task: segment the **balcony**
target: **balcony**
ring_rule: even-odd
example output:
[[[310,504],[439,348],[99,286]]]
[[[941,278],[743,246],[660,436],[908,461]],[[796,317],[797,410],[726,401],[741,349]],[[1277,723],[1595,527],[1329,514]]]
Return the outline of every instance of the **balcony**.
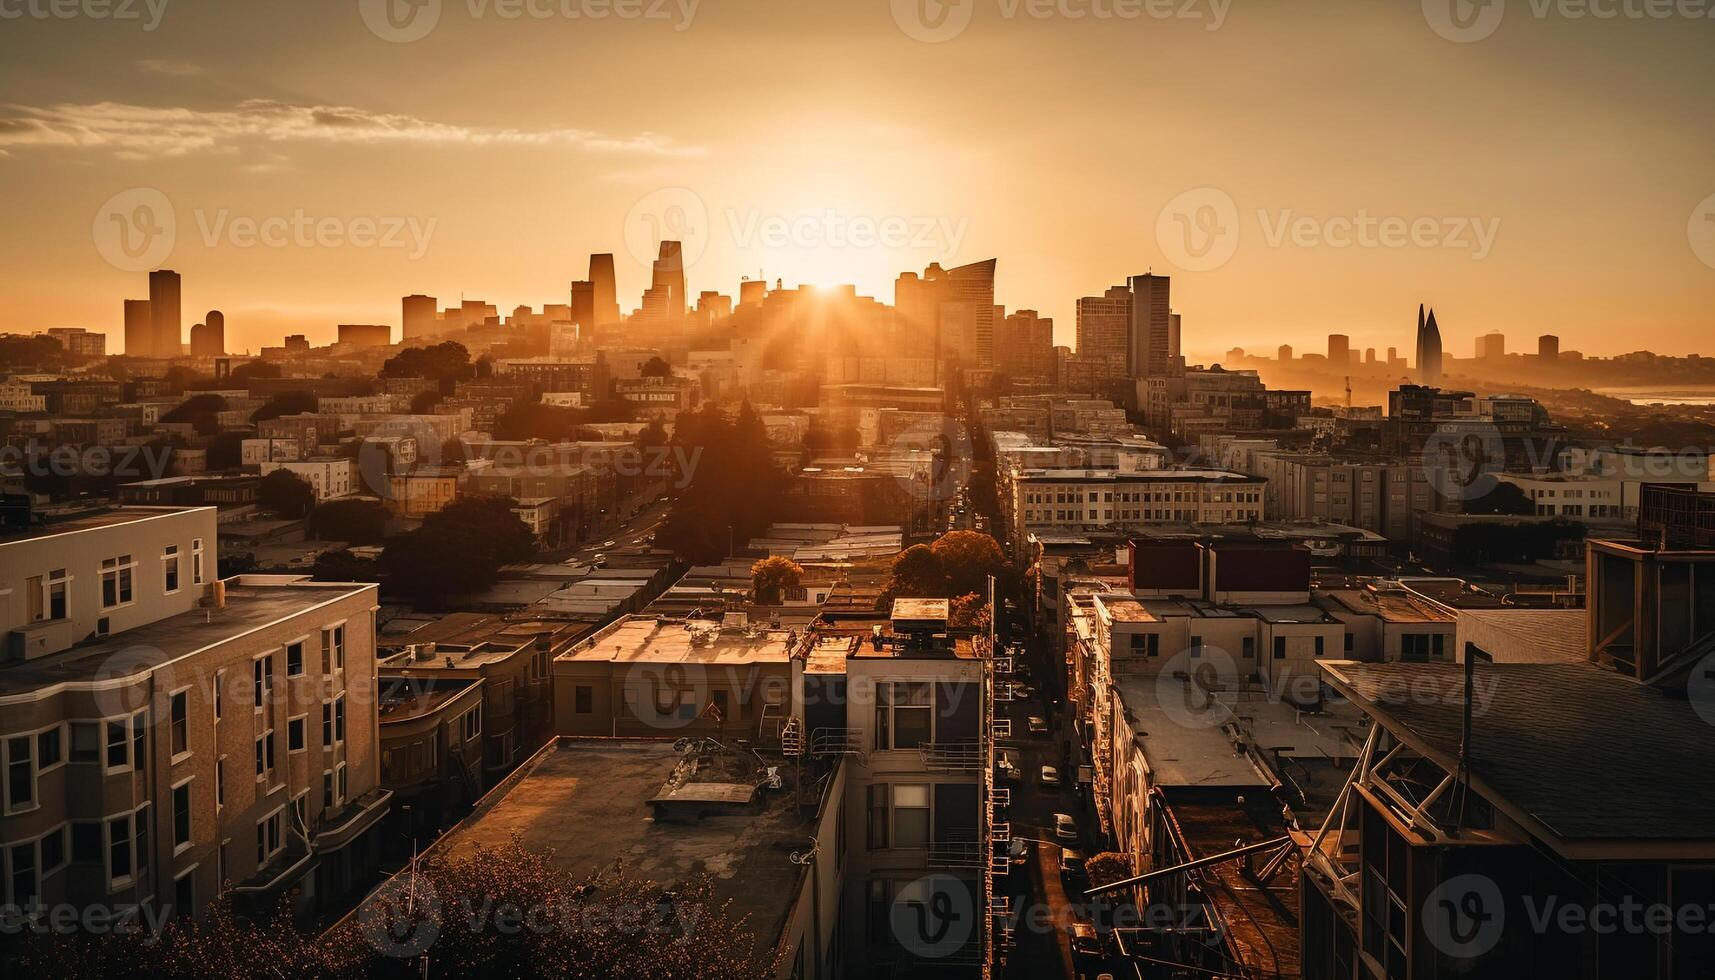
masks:
[[[937,742],[923,743],[919,748],[925,769],[934,772],[970,773],[980,772],[988,763],[988,754],[984,745],[975,741],[961,742]]]
[[[862,730],[854,728],[818,728],[811,732],[809,747],[811,756],[818,758],[837,756],[863,756]]]
[[[928,867],[942,869],[980,869],[986,864],[986,855],[983,846],[975,841],[950,841],[933,843],[928,847],[927,860]]]

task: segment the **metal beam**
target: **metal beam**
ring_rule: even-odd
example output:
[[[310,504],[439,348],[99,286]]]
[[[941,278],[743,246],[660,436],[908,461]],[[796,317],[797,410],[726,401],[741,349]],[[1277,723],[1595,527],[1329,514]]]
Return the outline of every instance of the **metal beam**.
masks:
[[[1292,841],[1290,834],[1255,843],[1207,857],[1194,860],[1090,889],[1083,894],[1087,899],[1120,889],[1144,884],[1156,878],[1197,869],[1279,847]]]

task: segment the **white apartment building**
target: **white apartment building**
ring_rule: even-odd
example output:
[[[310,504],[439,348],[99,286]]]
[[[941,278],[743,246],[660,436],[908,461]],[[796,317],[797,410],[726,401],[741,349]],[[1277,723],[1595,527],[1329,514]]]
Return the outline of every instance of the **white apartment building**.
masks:
[[[1021,549],[1030,535],[1051,530],[1089,531],[1119,534],[1128,529],[1166,523],[1206,523],[1239,524],[1263,520],[1265,481],[1260,477],[1220,470],[1156,470],[1132,472],[1084,469],[1044,469],[1015,472],[1010,479],[1010,494],[1001,501],[1015,549]]]
[[[341,457],[317,457],[303,460],[267,460],[260,463],[260,472],[263,477],[276,470],[283,469],[290,471],[312,486],[318,502],[345,497],[357,491],[362,482],[357,460]]]

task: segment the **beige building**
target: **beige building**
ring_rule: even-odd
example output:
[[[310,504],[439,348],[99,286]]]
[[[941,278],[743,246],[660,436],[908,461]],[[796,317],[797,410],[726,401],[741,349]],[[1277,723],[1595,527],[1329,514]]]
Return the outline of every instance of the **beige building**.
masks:
[[[1030,535],[1059,530],[1123,534],[1127,531],[1167,523],[1243,524],[1264,519],[1264,480],[1259,477],[1219,470],[1157,470],[1130,472],[1117,470],[1045,469],[1014,472],[1006,482],[1012,492],[1000,502],[1016,553],[1021,555]]]
[[[390,802],[378,779],[374,698],[374,584],[311,583],[289,575],[214,579],[215,508],[114,508],[0,537],[6,647],[0,666],[0,742],[6,774],[0,817],[6,902],[38,909],[141,906],[169,915],[197,909],[224,892],[265,909],[287,894],[298,913],[311,916],[366,888],[375,868],[375,827]]]

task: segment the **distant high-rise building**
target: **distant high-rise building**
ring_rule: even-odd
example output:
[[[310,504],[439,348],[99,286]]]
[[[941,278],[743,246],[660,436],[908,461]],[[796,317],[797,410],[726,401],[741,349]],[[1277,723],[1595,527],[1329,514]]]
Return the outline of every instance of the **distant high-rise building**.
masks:
[[[683,322],[688,302],[682,246],[679,241],[662,240],[659,245],[659,254],[652,267],[652,288],[665,291],[665,314],[668,323],[675,324]]]
[[[386,324],[338,324],[337,329],[337,339],[339,343],[352,345],[361,348],[383,347],[391,345],[391,326]]]
[[[705,290],[700,293],[695,308],[695,319],[700,328],[710,327],[731,316],[733,308],[732,298],[713,290]]]
[[[178,273],[171,270],[153,270],[149,275],[150,309],[153,325],[153,354],[158,357],[177,357],[182,351],[183,341],[181,307],[181,279]]]
[[[402,339],[434,335],[439,331],[438,302],[435,297],[419,294],[413,294],[402,298]]]
[[[592,335],[595,327],[594,314],[594,284],[588,280],[579,280],[571,283],[570,296],[571,313],[570,318],[582,331],[589,331]]]
[[[1478,338],[1476,346],[1476,357],[1487,360],[1500,360],[1505,358],[1505,338],[1503,334],[1497,331],[1486,334]]]
[[[1398,351],[1397,347],[1388,347],[1386,352],[1387,356],[1387,363],[1391,365],[1398,360]]]
[[[1132,295],[1127,368],[1128,377],[1139,378],[1165,375],[1175,364],[1181,352],[1174,343],[1170,304],[1170,277],[1147,274],[1129,277],[1128,284]]]
[[[1075,304],[1076,355],[1086,373],[1097,379],[1113,379],[1125,376],[1129,359],[1133,294],[1126,285],[1109,287],[1100,297],[1081,297]]]
[[[1281,362],[1290,362],[1293,358],[1295,350],[1289,345],[1282,344],[1277,351],[1277,360]]]
[[[741,307],[759,306],[765,299],[767,291],[766,281],[761,279],[754,280],[744,280],[740,282],[738,302]]]
[[[54,327],[45,331],[45,335],[56,340],[65,352],[72,355],[88,357],[96,357],[105,356],[106,334],[93,332],[81,327]]]
[[[1035,310],[1020,310],[999,319],[995,347],[995,369],[1013,379],[1034,378],[1051,381],[1054,377],[1053,322],[1051,318],[1042,318]]]
[[[897,335],[903,354],[933,357],[938,361],[970,367],[993,367],[997,316],[993,298],[995,258],[950,269],[933,262],[921,276],[906,271],[895,280],[895,311]]]
[[[617,296],[614,256],[610,253],[599,253],[590,255],[588,278],[592,284],[595,325],[600,326],[619,323],[621,319]]]
[[[127,356],[140,357],[149,357],[154,355],[154,330],[152,314],[149,301],[145,299],[126,299],[124,303],[124,351]]]
[[[1558,337],[1554,335],[1541,335],[1538,340],[1538,359],[1544,362],[1553,362],[1560,360],[1560,342]]]
[[[1441,379],[1443,371],[1443,360],[1442,341],[1433,310],[1429,311],[1425,320],[1424,305],[1420,304],[1418,327],[1416,340],[1417,368],[1420,382],[1427,386],[1437,385]]]
[[[1348,335],[1338,334],[1329,334],[1327,342],[1327,356],[1329,364],[1334,367],[1342,368],[1350,365],[1351,361],[1350,341]]]
[[[190,352],[193,356],[204,357],[219,357],[225,354],[223,314],[217,310],[211,310],[206,314],[204,322],[194,325],[190,333]]]
[[[1364,359],[1365,363],[1371,365],[1376,364],[1378,360],[1376,348],[1365,348]]]

